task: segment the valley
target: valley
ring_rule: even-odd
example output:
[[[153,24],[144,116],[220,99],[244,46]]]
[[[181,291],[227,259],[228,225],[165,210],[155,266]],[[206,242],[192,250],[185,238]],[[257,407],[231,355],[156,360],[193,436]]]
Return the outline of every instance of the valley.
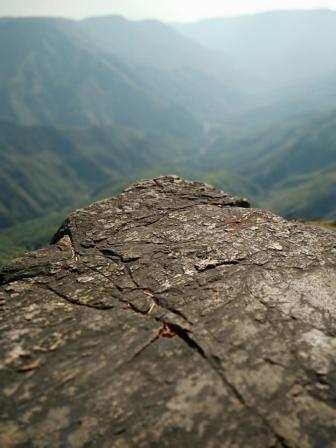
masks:
[[[329,11],[294,11],[235,18],[213,19],[192,24],[166,24],[153,20],[134,22],[118,16],[98,17],[80,21],[44,18],[0,19],[0,264],[28,249],[35,249],[47,243],[64,218],[71,210],[117,193],[137,179],[174,173],[190,179],[205,181],[225,191],[250,198],[253,206],[266,208],[292,219],[336,221],[336,52],[336,13]]]

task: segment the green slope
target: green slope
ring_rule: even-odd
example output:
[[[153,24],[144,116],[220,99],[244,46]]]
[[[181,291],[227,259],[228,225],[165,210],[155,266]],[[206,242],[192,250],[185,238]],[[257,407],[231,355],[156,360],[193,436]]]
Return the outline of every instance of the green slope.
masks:
[[[166,161],[179,161],[182,149],[186,150],[184,141],[175,139],[161,134],[137,131],[118,127],[110,127],[79,129],[75,128],[26,127],[0,122],[0,229],[53,212],[62,210],[90,196],[92,192],[105,184],[123,176],[128,176],[153,166],[162,164]]]
[[[146,68],[128,63],[113,54],[100,51],[95,45],[84,40],[78,31],[76,22],[57,19],[0,19],[0,58],[1,62],[0,81],[0,119],[12,121],[26,125],[36,124],[95,125],[108,125],[115,124],[141,129],[180,133],[196,132],[197,123],[193,115],[184,105],[173,98],[167,99],[154,90]],[[165,80],[165,74],[152,68],[153,75]]]
[[[261,142],[257,151],[252,168],[251,179],[258,180],[264,186],[268,188],[277,184],[287,183],[287,179],[300,175],[314,175],[315,172],[327,171],[331,169],[336,169],[336,112],[324,114],[308,119],[305,117],[296,122],[292,121],[283,123],[279,130],[274,128],[273,144],[271,145]],[[249,168],[245,168],[244,173],[248,173],[251,167],[251,164]]]
[[[66,209],[61,212],[48,214],[47,216],[23,223],[17,224],[9,229],[4,230],[0,230],[0,267],[5,264],[11,259],[21,255],[25,252],[38,249],[47,245],[50,243],[51,239],[66,217],[73,210],[69,209]]]
[[[287,179],[286,185],[281,188],[273,190],[262,200],[261,205],[289,218],[306,219],[312,220],[313,219],[336,220],[336,169],[333,171],[328,171],[316,172],[312,175],[299,176]]]
[[[241,95],[234,86],[234,77],[229,66],[210,51],[181,35],[168,25],[153,21],[134,22],[116,17],[104,17],[75,22],[70,20],[34,18],[24,19],[0,19],[0,57],[2,64],[0,75],[0,119],[13,121],[26,125],[36,124],[95,125],[107,125],[114,124],[140,129],[170,132],[175,134],[194,135],[201,127],[201,122],[209,118],[214,119],[240,109],[242,105]]]
[[[326,218],[336,210],[336,202],[328,198],[327,190],[330,189],[330,197],[332,198],[336,189],[336,184],[333,177],[330,173],[336,172],[336,112],[314,116],[304,116],[294,120],[282,121],[270,127],[265,131],[251,131],[240,132],[235,129],[220,131],[207,150],[199,159],[198,165],[209,171],[215,171],[221,166],[232,172],[236,173],[260,189],[256,193],[251,189],[252,196],[258,201],[264,201],[265,197],[269,198],[268,204],[272,204],[271,197],[283,191],[295,197],[299,188],[301,192],[299,198],[306,191],[305,204],[311,197],[311,208],[304,206],[304,217],[311,218]],[[294,204],[275,209],[285,215],[293,215],[300,216],[301,210],[297,202],[297,210],[293,209]],[[310,182],[315,185],[316,191],[312,196]]]
[[[295,84],[297,88],[300,83],[323,77],[327,74],[336,72],[336,61],[334,56],[336,49],[336,12],[328,10],[275,11],[245,16],[209,19],[190,24],[178,25],[176,29],[196,42],[223,54],[249,76],[251,84],[258,81],[262,82],[264,87],[286,87]]]
[[[196,142],[175,139],[167,136],[114,127],[81,129],[75,128],[22,127],[4,123],[0,124],[0,149],[2,160],[0,168],[0,228],[4,228],[69,207],[100,197],[108,196],[140,177],[153,177],[164,174],[175,173],[194,179],[203,180],[231,193],[247,196],[256,204],[263,203],[283,215],[309,218],[332,219],[335,208],[334,194],[336,185],[333,174],[336,170],[336,112],[307,120],[303,118],[295,122],[284,122],[266,132],[259,134],[248,133],[241,135],[226,131],[224,138],[219,137],[204,153],[200,153]]]

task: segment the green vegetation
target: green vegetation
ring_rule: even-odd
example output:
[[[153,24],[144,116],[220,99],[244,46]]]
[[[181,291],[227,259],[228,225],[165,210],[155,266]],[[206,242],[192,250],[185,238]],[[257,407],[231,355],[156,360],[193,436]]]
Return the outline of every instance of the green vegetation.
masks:
[[[223,135],[218,135],[214,142],[199,161],[199,167],[211,172],[219,166],[225,166],[230,173],[235,173],[239,178],[245,180],[239,184],[245,186],[243,193],[259,205],[270,209],[284,216],[308,219],[335,219],[336,207],[336,112],[307,117],[303,117],[288,121],[282,121],[270,127],[265,131],[252,131],[243,135],[233,131],[224,130]],[[211,181],[217,185],[216,176]],[[233,184],[238,186],[239,182]]]
[[[261,203],[263,207],[276,211],[280,214],[292,218],[299,218],[306,217],[309,219],[321,219],[321,217],[325,220],[336,220],[336,210],[335,206],[336,202],[336,170],[329,172],[316,172],[312,175],[307,176],[297,177],[289,182],[290,186],[285,186],[281,188],[273,190],[269,193]]]
[[[25,248],[21,246],[17,245],[10,239],[5,235],[0,234],[0,268],[14,258],[15,258],[21,255],[25,252]]]
[[[83,129],[77,128],[24,127],[5,123],[0,125],[0,141],[3,152],[3,162],[0,168],[0,221],[2,229],[0,233],[0,263],[27,250],[38,248],[48,243],[63,219],[73,208],[86,205],[95,200],[117,194],[130,183],[139,179],[174,173],[187,178],[204,181],[230,193],[248,197],[253,205],[265,207],[290,218],[321,219],[334,220],[336,198],[335,127],[336,113],[314,119],[283,123],[266,133],[238,135],[233,131],[217,137],[204,153],[200,153],[197,147],[187,140],[116,127]],[[217,170],[226,166],[229,170]]]
[[[28,251],[35,250],[47,245],[62,223],[71,210],[67,209],[57,213],[52,213],[46,216],[20,224],[18,224],[6,230],[0,231],[0,267],[5,264],[13,258],[17,257]]]
[[[239,102],[239,97],[220,75],[210,77],[217,59],[211,56],[198,45],[178,34],[168,26],[145,24],[138,29],[137,24],[124,20],[120,21],[114,18],[96,19],[80,22],[58,19],[42,19],[0,19],[0,59],[2,63],[0,77],[0,119],[27,125],[43,124],[48,125],[62,124],[69,126],[104,126],[115,125],[180,135],[194,135],[201,127],[201,122],[210,112],[215,116],[228,112]],[[132,39],[129,35],[129,28],[134,30]]]
[[[57,211],[84,201],[90,197],[94,191],[107,183],[111,184],[122,176],[130,176],[156,164],[162,165],[167,159],[179,165],[182,151],[188,152],[188,148],[183,140],[150,132],[138,131],[117,127],[92,128],[80,129],[76,128],[27,127],[0,122],[0,150],[1,156],[0,179],[0,229]]]

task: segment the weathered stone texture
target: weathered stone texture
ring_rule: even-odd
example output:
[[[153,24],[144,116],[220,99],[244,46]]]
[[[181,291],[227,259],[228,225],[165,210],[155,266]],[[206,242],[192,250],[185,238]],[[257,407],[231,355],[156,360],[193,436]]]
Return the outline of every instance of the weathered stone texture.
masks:
[[[56,235],[52,246],[14,261],[0,273],[0,383],[0,447],[207,447],[211,448],[270,447],[336,447],[336,237],[332,232],[287,221],[266,211],[248,208],[247,201],[223,193],[202,184],[187,182],[175,177],[165,177],[138,183],[116,198],[105,200],[72,214]]]

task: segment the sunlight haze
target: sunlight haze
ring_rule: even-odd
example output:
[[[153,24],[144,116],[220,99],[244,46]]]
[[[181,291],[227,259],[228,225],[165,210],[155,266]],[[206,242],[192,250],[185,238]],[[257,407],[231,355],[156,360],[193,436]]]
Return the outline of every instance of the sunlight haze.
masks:
[[[271,10],[306,9],[318,9],[323,8],[336,9],[336,0],[233,0],[210,0],[206,1],[182,0],[98,0],[94,2],[90,0],[79,0],[73,1],[61,0],[55,1],[35,0],[2,0],[0,6],[0,16],[59,16],[79,19],[84,17],[100,15],[117,14],[133,19],[153,18],[165,21],[192,21],[204,18],[248,14]]]

